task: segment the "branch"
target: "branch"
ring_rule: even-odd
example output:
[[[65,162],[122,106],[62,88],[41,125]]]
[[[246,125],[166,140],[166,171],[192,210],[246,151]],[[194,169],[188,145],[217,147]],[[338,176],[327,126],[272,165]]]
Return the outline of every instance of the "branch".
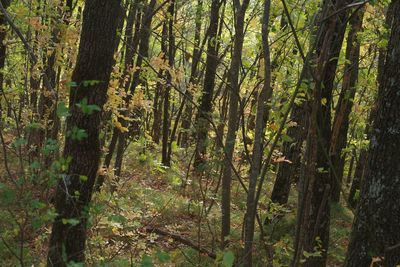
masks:
[[[205,248],[195,244],[194,242],[177,234],[171,233],[161,229],[153,227],[146,227],[145,230],[148,233],[155,233],[159,235],[169,237],[175,240],[176,241],[188,246],[208,256],[213,259],[216,259],[216,255],[214,252],[210,251]]]

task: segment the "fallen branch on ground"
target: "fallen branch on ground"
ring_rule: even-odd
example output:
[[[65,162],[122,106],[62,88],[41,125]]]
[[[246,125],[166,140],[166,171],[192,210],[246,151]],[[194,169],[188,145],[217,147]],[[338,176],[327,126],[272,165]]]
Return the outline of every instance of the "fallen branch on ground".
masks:
[[[177,234],[171,233],[166,231],[159,228],[149,227],[145,227],[145,231],[149,233],[155,233],[159,235],[169,237],[178,242],[188,246],[200,252],[201,253],[205,254],[211,258],[216,259],[216,255],[214,252],[207,250],[207,249],[196,244],[192,241]]]

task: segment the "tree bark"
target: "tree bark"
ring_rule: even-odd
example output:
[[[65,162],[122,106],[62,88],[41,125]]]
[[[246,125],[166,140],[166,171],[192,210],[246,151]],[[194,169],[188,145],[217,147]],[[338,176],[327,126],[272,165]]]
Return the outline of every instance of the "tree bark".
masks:
[[[222,190],[221,211],[222,215],[221,224],[221,247],[225,247],[227,243],[226,237],[230,235],[230,216],[231,194],[231,182],[232,178],[231,167],[235,144],[239,118],[238,113],[238,106],[240,99],[240,90],[239,79],[241,63],[244,35],[244,21],[247,8],[249,4],[249,0],[244,0],[241,5],[239,1],[234,1],[234,7],[236,11],[234,45],[227,87],[230,93],[228,123],[228,129],[225,144],[225,155],[222,179]]]
[[[172,81],[171,74],[174,68],[175,44],[174,32],[173,28],[174,26],[175,4],[175,0],[171,0],[171,2],[168,8],[169,19],[168,22],[168,58],[169,70],[167,73],[167,82],[166,87],[164,93],[164,99],[163,122],[163,127],[162,132],[163,130],[162,149],[162,164],[165,166],[171,166],[171,153],[169,153],[169,147],[170,123],[171,125],[169,111],[170,93],[172,85]]]
[[[400,71],[398,67],[400,63],[400,16],[393,16],[388,26],[391,30],[382,77],[379,89],[377,112],[371,133],[370,152],[361,193],[361,198],[358,205],[345,264],[346,267],[357,266],[369,266],[373,257],[382,257],[383,265],[390,267],[400,265],[400,234],[399,230],[400,220],[400,206],[398,200],[400,196],[400,166],[398,162],[400,155]],[[394,0],[389,8],[394,14],[400,14],[400,1]]]
[[[0,28],[1,26],[0,33],[0,83],[0,95],[2,95],[3,91],[4,74],[3,71],[5,66],[6,54],[6,50],[7,48],[5,44],[6,34],[7,36],[7,30],[5,29],[6,23],[6,21],[3,14],[1,12],[0,15]],[[9,7],[11,0],[1,0],[4,9],[6,9]],[[1,103],[0,102],[0,112],[2,109]]]
[[[254,232],[256,213],[257,214],[255,197],[257,184],[257,179],[260,173],[263,153],[263,143],[265,131],[265,126],[268,119],[266,114],[269,114],[269,101],[272,95],[271,78],[271,66],[269,40],[269,24],[271,0],[265,0],[263,8],[262,29],[262,53],[264,60],[264,83],[257,102],[257,109],[255,123],[255,129],[254,146],[252,156],[252,162],[249,182],[245,220],[245,227],[243,261],[245,266],[252,266],[252,255]]]
[[[67,266],[65,261],[84,262],[85,258],[84,254],[86,238],[86,231],[88,215],[88,207],[91,199],[94,183],[97,175],[101,153],[100,149],[99,132],[101,120],[101,112],[85,113],[76,105],[85,99],[89,105],[97,105],[101,110],[107,99],[107,89],[114,60],[113,56],[115,49],[117,35],[116,34],[121,6],[119,0],[87,0],[85,4],[81,37],[77,61],[72,77],[77,86],[71,88],[69,105],[71,114],[67,120],[67,133],[64,149],[64,159],[69,161],[67,172],[62,175],[58,184],[55,199],[55,205],[57,216],[54,222],[50,239],[48,257],[48,266]],[[84,135],[77,139],[76,131],[82,133],[84,131]],[[85,84],[85,81],[97,81],[89,85]]]
[[[321,23],[316,39],[315,66],[313,71],[315,82],[307,140],[307,149],[305,159],[305,168],[302,178],[299,196],[298,221],[297,225],[299,228],[295,243],[295,256],[294,265],[298,265],[303,256],[303,251],[312,252],[319,251],[321,255],[308,257],[303,266],[326,266],[327,252],[329,245],[330,207],[330,198],[332,183],[331,176],[329,152],[329,147],[331,135],[331,106],[334,80],[339,56],[341,49],[347,22],[348,10],[342,8],[349,4],[349,0],[340,0],[333,2],[325,0],[319,18],[326,20]],[[329,16],[338,10],[343,10],[333,16]]]
[[[356,85],[358,78],[360,47],[360,42],[356,35],[362,30],[362,24],[365,8],[361,8],[357,13],[353,15],[349,22],[350,28],[347,39],[346,58],[346,62],[343,79],[342,88],[336,109],[333,125],[330,146],[330,151],[331,161],[334,168],[331,173],[332,177],[332,202],[339,202],[345,162],[345,155],[341,154],[347,143],[347,137],[349,126],[350,115],[353,105],[354,98],[356,93]]]
[[[212,1],[210,15],[210,25],[208,29],[208,39],[207,54],[203,90],[201,98],[196,122],[197,134],[195,158],[194,163],[194,167],[198,169],[205,163],[205,157],[207,144],[209,123],[207,119],[212,111],[212,102],[214,91],[216,72],[218,64],[218,51],[217,47],[218,39],[219,11],[223,0],[216,0]]]

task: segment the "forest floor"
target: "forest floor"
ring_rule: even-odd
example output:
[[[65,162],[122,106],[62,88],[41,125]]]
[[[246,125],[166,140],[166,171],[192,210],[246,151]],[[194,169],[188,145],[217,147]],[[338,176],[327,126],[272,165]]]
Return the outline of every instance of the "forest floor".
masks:
[[[198,176],[188,169],[190,154],[183,150],[176,152],[175,164],[170,168],[164,168],[151,156],[159,154],[150,152],[145,154],[136,152],[142,150],[132,147],[126,157],[124,176],[118,181],[118,190],[112,195],[105,190],[94,198],[94,209],[104,210],[95,215],[92,211],[94,220],[89,247],[92,262],[113,262],[119,266],[123,265],[130,266],[134,262],[140,262],[145,265],[151,262],[156,266],[222,266],[224,253],[219,250],[220,209],[218,195],[214,193],[218,183],[218,173]],[[267,204],[260,205],[262,210],[261,217],[271,219],[271,224],[264,228],[268,245],[273,248],[273,266],[288,266],[293,252],[292,245],[296,220],[297,191],[292,188],[288,206],[284,208],[277,206],[272,213],[266,214]],[[350,210],[338,204],[332,206],[330,245],[328,266],[339,266],[343,263],[350,233],[353,216]],[[235,253],[243,246],[241,239],[246,197],[238,182],[234,182],[232,189],[232,231],[229,250]],[[265,247],[256,233],[256,246],[254,252],[259,266],[266,266],[268,260]],[[266,193],[260,203],[266,203],[273,181],[268,181]],[[109,177],[107,185],[112,188],[113,178]],[[241,170],[244,178],[247,171]]]
[[[223,252],[219,250],[220,209],[218,194],[216,190],[220,174],[205,171],[206,176],[188,172],[188,165],[191,155],[186,151],[177,148],[174,158],[174,163],[171,168],[164,168],[154,156],[160,154],[149,149],[144,153],[140,144],[134,143],[127,152],[124,165],[123,176],[116,181],[115,177],[109,175],[101,192],[94,195],[90,211],[91,216],[89,222],[90,229],[87,245],[87,258],[89,266],[223,266],[227,250],[235,255],[242,247],[241,239],[246,197],[238,182],[234,180],[232,188],[232,231],[229,248]],[[273,252],[273,266],[288,266],[293,252],[292,243],[295,228],[297,195],[295,188],[292,188],[288,207],[274,207],[272,212],[267,213],[267,200],[274,181],[268,181],[265,193],[261,200],[261,216],[264,221],[267,215],[271,222],[265,229],[267,245]],[[331,233],[328,266],[340,266],[344,259],[353,216],[349,210],[340,205],[332,206]],[[48,238],[51,225],[50,221],[34,231],[26,234],[26,258],[36,266],[41,266],[45,263]],[[256,233],[254,254],[259,266],[266,266],[268,261],[265,246]],[[13,213],[2,215],[0,225],[10,230],[2,233],[12,233],[13,227],[7,224],[11,221],[10,216],[19,212],[16,207]],[[0,255],[5,258],[10,257],[5,266],[13,266],[13,256],[4,250]],[[51,203],[43,207],[44,213],[51,217]],[[247,169],[240,170],[240,165],[238,170],[246,177]],[[15,235],[15,247],[18,247],[18,239]],[[30,225],[37,218],[31,218]],[[10,234],[8,241],[12,243]]]

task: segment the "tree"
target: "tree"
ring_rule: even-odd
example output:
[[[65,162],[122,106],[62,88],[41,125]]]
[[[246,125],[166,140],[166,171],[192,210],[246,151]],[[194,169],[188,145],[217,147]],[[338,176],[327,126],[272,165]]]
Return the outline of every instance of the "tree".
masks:
[[[245,246],[243,254],[243,261],[246,266],[252,266],[252,255],[254,232],[255,221],[257,209],[255,200],[257,181],[257,179],[260,173],[262,160],[265,129],[266,121],[267,121],[266,114],[268,114],[269,108],[269,101],[272,95],[271,78],[271,70],[269,38],[269,25],[271,0],[264,1],[262,23],[262,48],[264,76],[263,86],[257,102],[257,109],[255,123],[255,129],[254,146],[252,156],[252,164],[250,174],[250,179],[248,189],[245,222],[245,239],[244,237]]]
[[[303,256],[303,250],[309,253],[317,251],[321,252],[321,256],[311,256],[306,259],[305,266],[325,266],[329,244],[330,208],[330,199],[332,184],[338,182],[330,179],[331,168],[329,154],[329,147],[331,135],[331,107],[333,92],[333,86],[337,67],[338,59],[341,49],[347,23],[348,11],[344,8],[349,2],[345,0],[339,0],[335,2],[324,1],[321,11],[318,18],[324,21],[319,27],[315,43],[315,66],[312,73],[315,84],[312,90],[311,112],[309,116],[309,120],[305,161],[299,188],[298,217],[295,246],[294,265],[299,264]],[[336,10],[342,11],[336,14]]]
[[[169,142],[170,138],[170,118],[169,114],[170,98],[170,93],[172,85],[172,77],[171,72],[173,71],[175,59],[175,49],[174,24],[175,4],[175,0],[171,0],[168,9],[168,62],[170,69],[167,75],[167,84],[164,93],[163,123],[162,132],[163,132],[162,147],[162,163],[166,166],[171,166],[171,147]],[[171,139],[173,138],[171,135]]]
[[[400,222],[400,207],[397,200],[400,195],[400,166],[398,162],[400,155],[400,96],[399,92],[400,84],[400,72],[398,66],[400,62],[400,18],[394,15],[388,24],[391,31],[385,61],[382,72],[383,78],[379,87],[378,105],[375,120],[371,130],[371,141],[369,149],[370,152],[361,193],[361,198],[358,205],[345,264],[346,267],[355,266],[369,266],[373,258],[380,258],[385,266],[397,266],[400,262],[400,235],[398,229]],[[394,0],[389,7],[389,11],[393,14],[400,14],[400,1]]]
[[[117,18],[120,14],[120,0],[87,0],[85,4],[81,37],[77,62],[72,77],[73,83],[70,90],[70,99],[69,103],[70,115],[67,120],[67,133],[64,150],[64,159],[69,161],[67,172],[60,177],[55,198],[55,204],[57,215],[53,225],[49,246],[48,261],[48,266],[66,266],[64,259],[68,261],[81,262],[85,259],[84,255],[88,212],[94,184],[98,171],[101,153],[100,152],[99,132],[101,121],[101,110],[107,99],[107,89],[114,60],[113,58],[116,42],[116,33],[118,22]]]
[[[212,110],[212,102],[214,91],[216,72],[218,64],[218,39],[219,11],[221,6],[224,1],[216,0],[217,1],[212,1],[210,13],[210,23],[207,34],[208,37],[207,54],[202,95],[200,100],[200,104],[196,121],[197,134],[195,160],[194,164],[196,168],[205,163],[204,156],[205,158],[208,136],[207,138],[209,125],[208,117],[209,119],[209,114]]]
[[[6,57],[6,53],[7,47],[4,42],[6,38],[7,32],[5,28],[6,24],[6,21],[4,17],[4,14],[0,13],[0,27],[3,27],[0,31],[0,82],[0,94],[3,94],[3,90],[4,76],[3,72],[5,65]],[[11,1],[9,0],[1,0],[1,3],[4,9],[7,9],[9,6]],[[0,102],[0,112],[2,111],[2,107]]]
[[[223,248],[226,244],[226,238],[230,233],[231,185],[232,178],[231,167],[236,138],[236,133],[238,126],[238,107],[240,99],[240,89],[239,78],[243,46],[245,25],[244,26],[246,11],[249,4],[249,0],[243,0],[241,4],[239,0],[234,1],[234,8],[236,13],[235,24],[235,33],[231,64],[230,66],[228,82],[227,86],[230,94],[229,106],[228,129],[224,148],[226,155],[225,155],[222,179],[222,190],[221,211],[222,215],[221,230],[221,242]]]
[[[342,152],[347,144],[347,137],[349,126],[350,115],[353,105],[354,99],[356,92],[356,85],[358,78],[360,47],[360,41],[357,35],[361,30],[365,8],[361,8],[354,13],[349,20],[350,28],[347,39],[346,57],[347,63],[345,67],[342,87],[338,101],[334,118],[332,129],[332,134],[330,144],[330,154],[333,167],[333,171],[331,172],[333,184],[332,195],[332,201],[339,202],[344,170],[345,160],[345,156]]]

